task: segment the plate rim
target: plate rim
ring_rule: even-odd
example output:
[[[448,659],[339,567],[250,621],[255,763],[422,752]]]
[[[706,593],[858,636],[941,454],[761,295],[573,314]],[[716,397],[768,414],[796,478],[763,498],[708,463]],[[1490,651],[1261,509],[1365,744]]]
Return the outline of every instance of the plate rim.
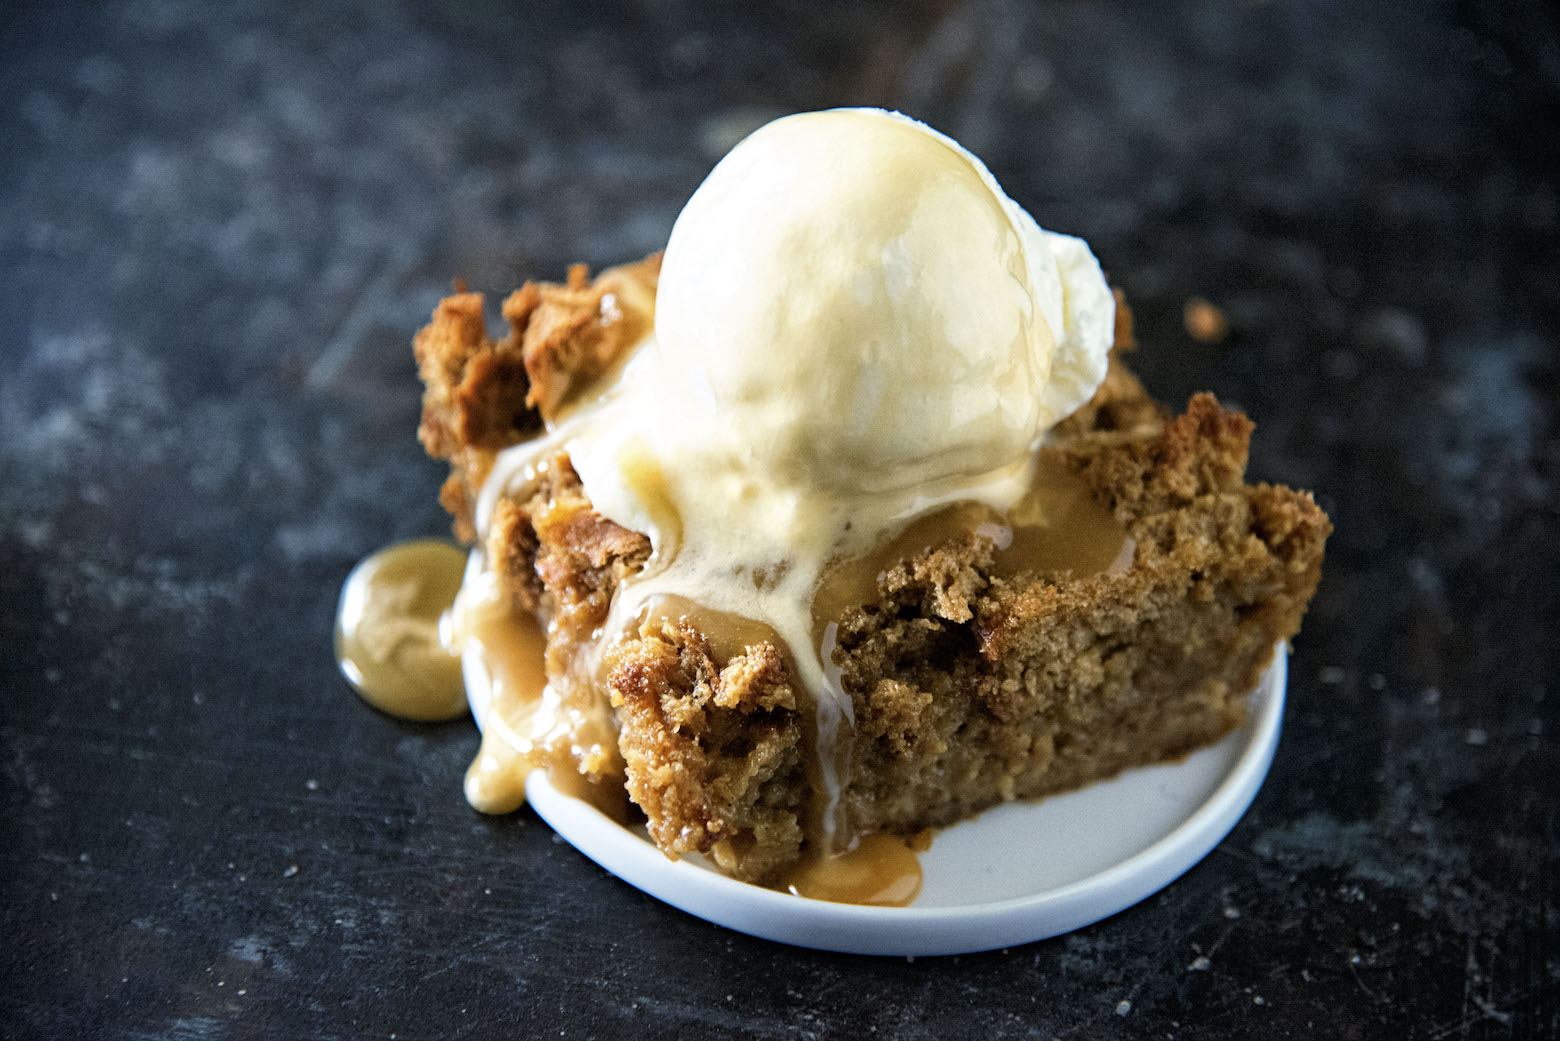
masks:
[[[1071,932],[1131,907],[1164,888],[1206,857],[1232,829],[1251,805],[1271,766],[1280,734],[1287,683],[1288,645],[1281,642],[1248,699],[1248,719],[1224,741],[1244,739],[1240,752],[1209,797],[1170,831],[1138,852],[1095,874],[1060,886],[998,901],[929,908],[883,908],[813,900],[735,880],[694,864],[667,858],[658,848],[584,802],[558,792],[538,770],[526,780],[527,802],[548,825],[582,854],[624,882],[698,918],[756,937],[797,946],[843,953],[895,956],[938,956],[1007,948]]]

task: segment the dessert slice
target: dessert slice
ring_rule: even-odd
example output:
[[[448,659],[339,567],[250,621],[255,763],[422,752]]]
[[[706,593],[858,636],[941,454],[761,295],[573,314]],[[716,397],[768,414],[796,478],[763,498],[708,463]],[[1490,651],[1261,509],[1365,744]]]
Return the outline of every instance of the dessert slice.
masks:
[[[1277,645],[1294,634],[1316,585],[1329,523],[1307,493],[1243,481],[1251,422],[1201,393],[1176,417],[1156,405],[1124,365],[1131,325],[1082,242],[1042,231],[957,144],[897,115],[855,110],[794,116],[763,129],[720,164],[680,217],[666,254],[589,277],[576,265],[565,284],[528,283],[503,305],[507,334],[489,338],[479,294],[445,299],[415,343],[426,394],[420,438],[453,468],[441,496],[461,537],[481,549],[454,611],[458,641],[485,659],[494,691],[477,709],[485,740],[466,782],[472,804],[497,812],[518,806],[523,773],[537,765],[614,812],[639,815],[668,856],[700,851],[736,878],[786,885],[868,835],[914,836],[1009,800],[1042,796],[1184,754],[1229,732]]]
[[[1121,359],[1130,337],[1130,313],[1121,305],[1109,373],[1091,400],[1056,428],[1042,453],[1050,480],[1087,499],[1070,510],[1093,526],[1027,561],[1001,550],[1002,530],[974,517],[949,518],[912,545],[887,546],[856,603],[841,604],[833,659],[855,719],[841,814],[852,833],[912,834],[959,820],[1000,802],[1066,791],[1132,767],[1173,759],[1222,736],[1244,719],[1244,700],[1280,642],[1293,636],[1317,583],[1329,524],[1308,493],[1243,481],[1251,422],[1201,393],[1175,418],[1153,403]],[[599,690],[579,691],[580,699],[610,699],[620,759],[584,772],[599,787],[625,786],[655,841],[669,854],[705,852],[736,877],[775,883],[804,860],[813,797],[803,696],[785,652],[770,637],[684,603],[650,613],[608,649],[594,645],[619,583],[645,568],[651,540],[596,513],[566,455],[558,454],[522,493],[497,497],[483,547],[513,612],[550,620],[547,655],[559,663],[599,654]],[[454,463],[443,497],[466,538],[476,529],[472,506],[499,447],[520,442],[540,428],[538,413],[517,405],[532,385],[544,401],[557,360],[595,355],[532,330],[528,313],[506,306],[511,332],[500,342],[485,338],[479,297],[468,293],[445,300],[417,342],[428,395],[420,436],[431,451]],[[543,296],[575,320],[552,314],[549,325],[600,342],[600,298],[628,278],[653,291],[657,258],[609,274],[560,303],[561,286],[529,285],[513,298]],[[534,384],[514,375],[529,368],[539,374]],[[483,430],[482,441],[454,433]]]

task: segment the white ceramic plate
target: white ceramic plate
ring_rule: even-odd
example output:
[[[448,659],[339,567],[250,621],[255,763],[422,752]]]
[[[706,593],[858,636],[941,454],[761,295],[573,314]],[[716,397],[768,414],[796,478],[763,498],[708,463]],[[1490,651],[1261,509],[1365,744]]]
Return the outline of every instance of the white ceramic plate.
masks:
[[[1130,907],[1166,886],[1203,858],[1230,831],[1249,806],[1268,771],[1279,737],[1286,684],[1287,648],[1281,645],[1251,698],[1247,723],[1218,744],[1199,750],[1178,763],[1132,770],[1113,780],[1033,803],[1009,804],[937,833],[930,851],[920,855],[925,884],[909,908],[866,907],[812,900],[735,881],[716,872],[697,856],[670,862],[639,829],[626,829],[583,802],[557,792],[538,771],[527,782],[527,798],[537,813],[576,849],[628,883],[695,916],[758,937],[799,946],[848,953],[907,956],[959,954],[1015,946],[1072,931]],[[485,671],[468,657],[465,672],[479,724],[485,707]]]

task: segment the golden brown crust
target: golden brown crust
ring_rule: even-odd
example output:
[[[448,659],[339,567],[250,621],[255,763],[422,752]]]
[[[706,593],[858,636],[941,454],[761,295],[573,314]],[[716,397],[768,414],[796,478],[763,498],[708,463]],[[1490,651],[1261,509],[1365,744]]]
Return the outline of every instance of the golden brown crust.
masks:
[[[803,809],[801,731],[790,671],[775,648],[766,642],[752,647],[720,666],[702,633],[686,620],[659,619],[645,623],[634,637],[615,646],[608,657],[612,702],[620,711],[620,745],[627,767],[627,785],[634,802],[645,812],[652,837],[670,857],[689,852],[714,852],[718,859],[741,862],[744,875],[764,878],[781,870],[798,856],[802,843],[801,813]]]
[[[501,498],[495,506],[487,541],[487,551],[507,589],[529,610],[545,609],[549,615],[578,619],[580,632],[588,632],[605,619],[613,592],[623,577],[641,569],[652,549],[648,537],[611,522],[593,509],[567,456],[561,453],[540,467],[535,484],[520,498]]]
[[[622,311],[614,296],[627,269],[610,269],[592,284],[585,264],[571,265],[565,285],[530,281],[504,301],[501,312],[512,328],[512,339],[520,344],[530,384],[525,402],[549,421],[574,393],[606,372],[636,338],[640,325]],[[659,275],[661,254],[657,253],[630,267],[634,276],[653,294]]]
[[[607,371],[642,332],[642,319],[621,295],[653,293],[661,266],[659,252],[639,262],[605,271],[593,283],[584,264],[570,267],[567,283],[528,282],[509,296],[500,309],[511,330],[501,341],[486,336],[483,294],[460,292],[439,302],[428,325],[415,336],[414,349],[425,390],[419,437],[430,455],[451,461],[452,473],[441,492],[441,502],[454,518],[457,537],[468,542],[475,538],[473,511],[477,493],[498,451],[531,435],[574,395]]]
[[[1242,719],[1245,697],[1279,641],[1293,636],[1317,582],[1329,523],[1307,493],[1243,482],[1251,423],[1206,394],[1193,396],[1184,415],[1173,418],[1150,399],[1119,357],[1131,344],[1131,313],[1122,305],[1108,376],[1091,401],[1057,427],[1045,451],[1062,461],[1121,522],[1137,547],[1130,569],[1078,579],[1042,574],[999,577],[988,540],[969,536],[894,566],[879,577],[877,602],[848,613],[840,629],[837,662],[855,709],[852,780],[842,799],[851,827],[911,834],[960,819],[997,802],[1066,790],[1132,766],[1176,757],[1222,735]],[[666,852],[705,851],[738,877],[772,881],[803,853],[803,815],[808,802],[801,709],[784,656],[765,642],[721,662],[695,624],[661,618],[648,621],[610,650],[605,674],[619,721],[627,787]],[[535,347],[526,359],[537,403],[564,401],[574,373],[600,374],[603,354],[591,319],[602,299],[580,270],[562,287],[521,289],[505,306],[513,330],[502,346],[483,340],[468,294],[443,304],[417,346],[435,422],[423,441],[455,462],[480,446],[459,433],[492,431],[460,410],[513,400],[514,390],[486,390],[498,369],[473,370],[467,358]],[[566,458],[559,456],[521,498],[500,501],[487,546],[506,585],[524,607],[572,623],[553,627],[557,654],[599,627],[618,583],[644,565],[650,542],[595,513]],[[469,517],[473,470],[467,460],[443,493],[458,521]]]

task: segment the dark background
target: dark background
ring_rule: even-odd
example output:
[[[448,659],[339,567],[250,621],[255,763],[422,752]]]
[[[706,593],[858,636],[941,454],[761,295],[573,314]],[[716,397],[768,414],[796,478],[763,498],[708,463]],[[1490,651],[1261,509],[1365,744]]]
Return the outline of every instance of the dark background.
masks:
[[[1559,542],[1560,31],[1539,3],[1107,3],[427,5],[345,0],[241,5],[139,0],[0,6],[0,1037],[17,1038],[865,1037],[1540,1038],[1560,1033],[1556,640]],[[529,811],[490,821],[466,808],[459,779],[477,741],[472,725],[404,726],[360,704],[334,672],[328,638],[339,583],[356,558],[394,539],[448,530],[434,498],[441,471],[414,443],[419,398],[408,341],[455,275],[494,295],[580,259],[602,265],[658,249],[685,197],[740,134],[774,114],[844,103],[895,105],[962,139],[1045,226],[1084,235],[1137,308],[1145,381],[1168,402],[1208,387],[1257,419],[1251,474],[1314,489],[1337,523],[1320,592],[1294,649],[1285,737],[1270,779],[1247,817],[1204,863],[1144,904],[1071,935],[1005,952],[909,962],[792,950],[710,926],[630,889],[560,843]],[[1222,306],[1233,332],[1214,346],[1188,336],[1181,309],[1195,295]]]

